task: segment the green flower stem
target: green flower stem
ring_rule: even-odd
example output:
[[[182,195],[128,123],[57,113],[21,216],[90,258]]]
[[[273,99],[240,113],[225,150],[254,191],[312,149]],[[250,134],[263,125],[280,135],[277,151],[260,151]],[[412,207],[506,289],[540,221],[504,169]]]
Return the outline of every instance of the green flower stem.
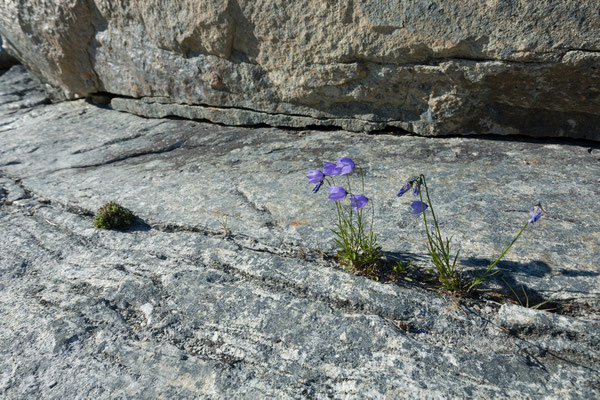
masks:
[[[444,249],[443,243],[443,239],[439,230],[437,219],[435,215],[432,203],[428,192],[428,188],[426,182],[425,177],[422,173],[420,176],[423,182],[425,189],[429,207],[431,210],[435,228],[436,228],[437,237],[436,238],[439,243],[441,249]],[[423,217],[425,226],[430,248],[433,249],[433,240],[429,231],[426,216],[425,209],[422,213]],[[419,197],[422,204],[424,204],[421,190],[419,190]],[[449,256],[443,252],[443,256],[449,264]]]
[[[456,253],[452,263],[450,256],[450,246],[451,238],[444,240],[439,229],[439,225],[432,204],[427,185],[426,180],[424,175],[420,175],[420,177],[412,183],[419,185],[419,198],[422,204],[423,211],[422,212],[428,241],[427,244],[429,255],[431,256],[436,276],[443,288],[449,290],[464,293],[464,284],[462,276],[455,268],[460,250]],[[431,210],[435,229],[429,230],[429,226],[427,222],[426,211],[423,206],[426,204]],[[425,189],[425,193],[429,204],[424,202],[421,188],[421,184]]]
[[[331,231],[338,237],[334,240],[341,248],[337,255],[349,266],[371,277],[376,278],[376,268],[382,257],[381,247],[377,243],[377,237],[373,232],[374,211],[369,230],[367,228],[362,208],[354,212],[351,205],[347,211],[341,201],[336,201],[337,221],[336,228]],[[353,196],[349,177],[347,177],[347,195]],[[331,181],[327,177],[326,182],[331,186],[336,184],[331,176]]]
[[[426,215],[425,211],[424,209],[422,213],[423,217],[425,226],[429,242],[431,243],[432,240],[429,232]],[[419,189],[419,197],[422,204],[423,205],[424,204],[423,202],[422,193]],[[436,222],[435,219],[435,214],[433,214],[434,216],[434,222]],[[430,203],[430,206],[433,212],[433,206],[432,208]]]
[[[423,181],[423,185],[424,185],[428,202],[428,204],[431,210],[434,221],[434,222],[436,229],[438,238],[443,244],[443,241],[439,229],[433,206],[428,192],[428,188],[426,182],[425,176],[422,173],[420,176]],[[419,190],[419,194],[422,203],[422,199],[421,190]],[[425,216],[425,212],[423,212],[424,217]]]
[[[421,178],[423,179],[423,183],[425,187],[426,194],[430,209],[431,207],[432,217],[433,217],[437,235],[437,238],[441,249],[444,250],[444,241],[442,237],[432,203],[429,195],[428,188],[425,177],[422,173]],[[450,262],[449,245],[448,241],[446,251],[442,251],[442,255],[443,255],[446,262],[447,269],[450,269]],[[421,193],[421,191],[418,192]],[[425,212],[422,213],[425,214]]]
[[[348,189],[346,192],[347,192],[347,195],[352,196],[352,191],[349,176],[347,173],[346,177],[347,181],[347,185]],[[352,220],[353,212],[353,210],[351,206],[349,211],[350,215],[350,221]]]
[[[469,286],[468,291],[472,290],[476,286],[482,282],[488,275],[494,266],[499,262],[512,246],[518,239],[530,223],[527,221],[526,223],[515,238],[512,241],[502,253],[486,270],[483,274],[474,279],[471,285]]]

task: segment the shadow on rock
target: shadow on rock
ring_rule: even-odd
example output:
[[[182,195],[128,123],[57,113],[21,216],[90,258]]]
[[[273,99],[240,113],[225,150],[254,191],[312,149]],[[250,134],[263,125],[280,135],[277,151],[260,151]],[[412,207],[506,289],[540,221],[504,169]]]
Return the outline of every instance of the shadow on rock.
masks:
[[[552,270],[547,263],[538,260],[525,263],[510,261],[499,261],[494,268],[505,275],[517,273],[528,275],[534,277],[543,277],[550,274]],[[469,258],[460,260],[462,265],[468,268],[472,268],[478,270],[472,272],[477,272],[485,270],[494,261],[486,258]]]
[[[146,232],[152,230],[151,226],[142,219],[140,217],[136,217],[135,223],[131,226],[123,231],[124,232]]]
[[[550,311],[556,311],[558,308],[558,304],[552,301],[539,291],[533,288],[529,285],[517,280],[516,273],[538,278],[546,276],[551,273],[551,268],[547,263],[538,260],[525,263],[510,261],[499,261],[494,268],[499,272],[491,280],[502,287],[501,292],[506,296],[522,306],[543,309]],[[469,258],[461,261],[463,265],[474,268],[470,274],[476,274],[485,270],[493,261],[485,258]]]
[[[560,273],[561,275],[569,277],[592,277],[600,275],[600,273],[591,271],[585,271],[561,270]]]
[[[407,281],[422,287],[426,286],[431,277],[426,272],[425,268],[418,268],[413,265],[415,263],[423,263],[427,258],[421,255],[405,252],[389,252],[385,251],[384,256],[386,263],[381,270],[382,274],[381,277],[383,282],[392,281],[399,283]],[[400,270],[395,269],[399,262],[400,266]],[[403,277],[403,279],[398,278]]]
[[[415,262],[419,262],[425,260],[424,256],[406,252],[396,252],[384,251],[384,258],[389,262],[395,263],[396,262],[400,262],[406,265]]]

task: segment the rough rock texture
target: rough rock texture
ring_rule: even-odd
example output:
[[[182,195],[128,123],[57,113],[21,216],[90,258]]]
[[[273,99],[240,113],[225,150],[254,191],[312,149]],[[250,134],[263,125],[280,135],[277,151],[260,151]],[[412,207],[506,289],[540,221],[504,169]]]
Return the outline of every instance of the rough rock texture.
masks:
[[[596,1],[544,0],[532,2],[516,0],[465,0],[446,2],[405,0],[329,1],[315,0],[287,1],[209,0],[164,1],[64,0],[58,1],[36,0],[23,1],[7,0],[0,4],[0,33],[8,39],[16,56],[50,84],[61,88],[69,99],[105,91],[119,97],[111,102],[114,108],[153,117],[172,115],[237,125],[267,124],[279,127],[336,126],[352,131],[373,130],[394,127],[421,135],[490,134],[515,134],[600,139],[600,3]]]
[[[0,75],[0,397],[10,399],[31,398],[318,398],[558,398],[587,399],[600,397],[600,330],[599,207],[600,154],[597,148],[574,144],[455,138],[451,139],[309,131],[235,128],[182,120],[151,120],[90,105],[82,100],[47,105],[36,82],[20,66]],[[398,186],[411,174],[427,172],[443,230],[463,246],[461,261],[467,268],[479,268],[505,245],[527,219],[529,204],[541,198],[549,213],[527,230],[500,266],[504,278],[516,288],[523,284],[530,296],[553,297],[572,304],[569,317],[491,301],[459,301],[412,284],[384,284],[350,274],[319,255],[319,250],[332,254],[335,249],[331,234],[332,208],[322,193],[312,194],[304,171],[343,155],[351,156],[366,169],[366,192],[376,207],[375,226],[387,255],[413,261],[416,270],[426,267],[422,222],[405,211],[409,199],[395,197]],[[116,200],[142,218],[126,232],[94,229],[92,213],[108,200]]]

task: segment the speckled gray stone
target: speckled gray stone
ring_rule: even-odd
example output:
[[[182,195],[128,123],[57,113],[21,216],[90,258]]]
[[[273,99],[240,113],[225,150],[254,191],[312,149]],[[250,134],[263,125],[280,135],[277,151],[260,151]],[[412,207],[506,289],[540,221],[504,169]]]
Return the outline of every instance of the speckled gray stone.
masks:
[[[290,131],[272,128],[249,129],[178,120],[152,120],[95,106],[81,100],[50,105],[36,97],[40,88],[21,67],[16,67],[0,76],[0,370],[0,398],[375,398],[594,398],[600,396],[599,271],[598,266],[600,153],[588,144],[355,134],[339,131]],[[324,192],[313,194],[304,176],[309,169],[348,155],[366,170],[365,193],[375,206],[375,229],[387,254],[414,261],[416,270],[427,266],[421,220],[405,212],[411,198],[396,198],[396,191],[406,178],[420,172],[427,174],[443,232],[462,245],[460,262],[471,270],[497,255],[528,218],[529,206],[542,199],[549,213],[532,225],[499,266],[506,280],[534,294],[568,300],[578,308],[567,316],[487,301],[459,301],[413,284],[384,284],[351,274],[319,255],[319,250],[332,254],[336,250],[330,230],[334,211]],[[120,202],[141,218],[135,227],[123,232],[94,229],[92,213],[109,199]]]

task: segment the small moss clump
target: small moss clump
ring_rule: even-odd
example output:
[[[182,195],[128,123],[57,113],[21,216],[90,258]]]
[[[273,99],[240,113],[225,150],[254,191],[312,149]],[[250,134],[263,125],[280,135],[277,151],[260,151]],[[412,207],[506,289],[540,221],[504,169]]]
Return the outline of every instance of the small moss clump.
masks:
[[[123,207],[116,202],[110,201],[99,209],[94,219],[94,226],[101,229],[124,229],[134,224],[136,216],[131,211]]]

